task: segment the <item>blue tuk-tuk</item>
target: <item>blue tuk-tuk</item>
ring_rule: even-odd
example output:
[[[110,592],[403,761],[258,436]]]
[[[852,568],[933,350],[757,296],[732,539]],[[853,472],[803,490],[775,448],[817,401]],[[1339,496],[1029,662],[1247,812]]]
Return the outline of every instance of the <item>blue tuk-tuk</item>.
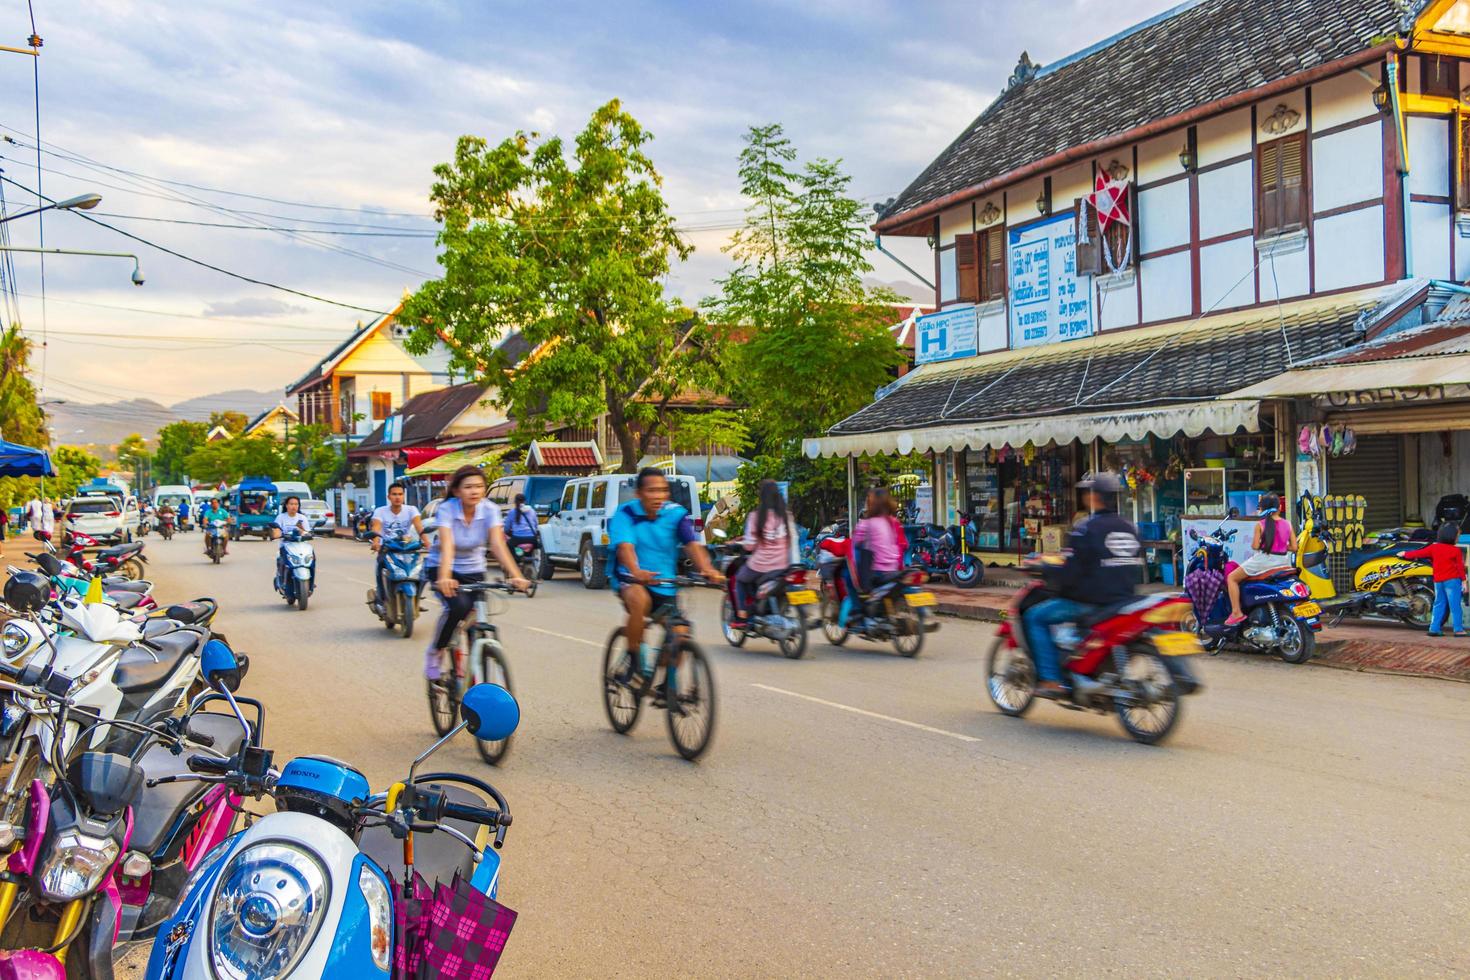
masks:
[[[247,534],[268,538],[278,512],[279,501],[276,487],[272,481],[264,477],[248,476],[229,491],[228,507],[235,519],[232,535],[236,540]]]

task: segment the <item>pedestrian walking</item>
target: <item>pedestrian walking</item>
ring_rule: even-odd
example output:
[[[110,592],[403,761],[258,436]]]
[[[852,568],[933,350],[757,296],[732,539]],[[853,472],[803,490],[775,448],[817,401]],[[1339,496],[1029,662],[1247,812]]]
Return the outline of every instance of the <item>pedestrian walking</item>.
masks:
[[[1446,521],[1439,527],[1435,542],[1423,548],[1403,553],[1405,559],[1429,558],[1433,568],[1435,597],[1428,636],[1441,637],[1447,611],[1453,624],[1454,635],[1461,637],[1467,636],[1464,628],[1462,606],[1465,592],[1467,568],[1463,553],[1457,543],[1460,532],[1458,522]]]

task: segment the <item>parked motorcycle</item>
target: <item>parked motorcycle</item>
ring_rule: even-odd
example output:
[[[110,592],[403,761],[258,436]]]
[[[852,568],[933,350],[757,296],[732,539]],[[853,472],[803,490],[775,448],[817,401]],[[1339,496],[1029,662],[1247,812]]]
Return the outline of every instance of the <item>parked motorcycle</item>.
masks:
[[[1189,600],[1177,595],[1151,595],[1096,609],[1078,623],[1054,628],[1053,634],[1062,653],[1064,670],[1070,678],[1070,693],[1057,703],[1066,708],[1116,714],[1125,730],[1135,741],[1151,745],[1163,740],[1178,723],[1182,698],[1201,689],[1185,658],[1204,652],[1194,634],[1180,630],[1181,621],[1190,615]],[[1000,624],[988,658],[986,689],[993,703],[1002,713],[1019,718],[1034,704],[1037,681],[1036,664],[1021,627],[1024,612],[1052,595],[1040,578],[1025,585],[1012,599],[1007,617]],[[1040,572],[1042,562],[1025,565],[1029,571]]]
[[[1226,529],[1223,525],[1210,535],[1202,536],[1192,528],[1189,537],[1196,547],[1186,566],[1185,593],[1193,607],[1181,626],[1197,634],[1208,651],[1216,653],[1232,642],[1257,651],[1276,654],[1288,663],[1299,664],[1311,659],[1315,651],[1316,633],[1322,629],[1320,605],[1312,601],[1311,589],[1298,577],[1296,568],[1287,565],[1274,572],[1241,583],[1241,608],[1246,620],[1233,625],[1225,625],[1232,610],[1225,579],[1236,564],[1230,560],[1227,545],[1236,538],[1237,529]]]
[[[807,632],[817,624],[809,620],[806,609],[818,603],[817,592],[807,586],[807,570],[799,565],[762,575],[745,598],[746,618],[742,624],[736,620],[737,599],[736,578],[749,556],[739,544],[730,544],[725,549],[729,558],[722,569],[726,579],[726,590],[721,609],[722,628],[727,642],[734,647],[741,647],[751,635],[773,640],[786,657],[797,660],[803,656],[807,646]]]
[[[411,638],[418,608],[424,563],[420,538],[412,535],[404,535],[398,538],[382,537],[382,546],[378,553],[374,581],[381,582],[386,578],[389,588],[387,596],[380,595],[376,586],[368,592],[368,604],[389,629],[397,628],[403,638]]]
[[[102,548],[97,540],[82,532],[73,531],[70,536],[65,558],[89,574],[118,575],[128,579],[143,579],[146,559],[143,542],[134,542]],[[56,550],[48,540],[47,545],[49,550]]]
[[[316,556],[311,542],[312,534],[293,529],[282,536],[275,583],[276,591],[284,597],[288,606],[295,604],[302,612],[306,610],[315,585]]]
[[[226,553],[230,535],[228,520],[215,518],[206,520],[204,529],[206,538],[205,543],[206,554],[214,564],[218,564]]]
[[[971,515],[960,513],[958,525],[946,529],[934,524],[909,526],[906,530],[910,543],[904,558],[904,566],[923,569],[929,576],[946,576],[955,587],[974,588],[981,584],[984,576],[984,565],[972,551],[978,550],[977,534]]]
[[[375,795],[360,770],[320,756],[297,758],[276,772],[259,738],[264,709],[255,704],[257,723],[249,727],[224,682],[233,664],[227,646],[206,650],[205,670],[221,696],[230,702],[249,738],[228,763],[196,755],[187,760],[197,780],[224,785],[244,796],[272,796],[277,810],[230,838],[200,863],[176,911],[161,927],[145,974],[151,979],[289,976],[357,979],[390,974],[436,977],[445,971],[446,957],[471,958],[489,978],[516,918],[515,913],[497,904],[501,848],[512,816],[501,792],[478,778],[443,772],[418,775],[418,767],[438,748],[466,727],[482,740],[505,740],[519,724],[519,707],[505,689],[483,683],[464,692],[461,723],[413,761],[406,779]]]

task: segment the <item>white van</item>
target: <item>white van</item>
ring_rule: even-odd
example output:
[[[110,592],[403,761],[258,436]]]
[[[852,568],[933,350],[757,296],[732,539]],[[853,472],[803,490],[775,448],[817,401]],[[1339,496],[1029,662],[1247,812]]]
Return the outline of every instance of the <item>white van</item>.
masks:
[[[304,481],[273,481],[277,491],[278,501],[284,501],[287,496],[295,496],[304,501],[313,497],[309,487]]]
[[[576,567],[585,588],[593,589],[606,587],[606,565],[608,553],[607,523],[618,507],[635,498],[636,474],[609,474],[568,480],[559,501],[552,505],[550,517],[542,526],[542,540],[547,557],[553,566]],[[669,475],[670,499],[690,512],[697,531],[703,526],[696,479],[689,476]]]
[[[154,488],[151,497],[151,502],[155,509],[166,503],[172,506],[177,513],[180,503],[187,502],[192,513],[195,507],[196,499],[191,487],[187,485],[161,485]]]

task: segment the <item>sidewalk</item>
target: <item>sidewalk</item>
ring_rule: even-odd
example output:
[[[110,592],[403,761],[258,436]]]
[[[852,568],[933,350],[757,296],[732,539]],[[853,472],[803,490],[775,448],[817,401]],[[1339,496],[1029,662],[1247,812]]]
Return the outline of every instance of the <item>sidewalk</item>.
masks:
[[[1346,620],[1338,626],[1324,629],[1319,635],[1313,664],[1350,670],[1419,676],[1470,682],[1470,639],[1447,636],[1435,638],[1396,623]],[[938,599],[938,610],[941,614],[987,622],[997,622],[1020,583],[1020,576],[1015,577],[1013,587],[1010,578],[996,573],[1001,570],[987,568],[986,585],[965,591],[936,581],[930,587]],[[1154,584],[1145,588],[1147,592],[1171,591],[1175,589]]]

